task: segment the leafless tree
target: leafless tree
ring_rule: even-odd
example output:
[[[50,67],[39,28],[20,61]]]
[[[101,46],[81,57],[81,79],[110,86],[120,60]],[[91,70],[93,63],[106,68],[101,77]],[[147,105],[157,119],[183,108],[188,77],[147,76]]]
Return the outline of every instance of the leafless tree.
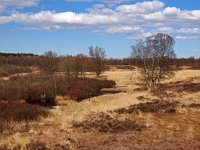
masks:
[[[104,60],[106,56],[105,50],[103,48],[96,46],[97,47],[90,46],[89,49],[89,55],[91,56],[93,64],[92,63],[92,68],[93,68],[97,76],[99,77],[102,72],[105,68],[105,65]]]
[[[82,54],[79,54],[75,56],[74,59],[74,73],[78,75],[80,74],[83,75],[86,69],[85,68],[86,61],[87,57],[86,56]]]
[[[64,71],[66,76],[69,77],[80,77],[78,76],[83,75],[86,70],[86,62],[87,58],[86,56],[82,54],[77,54],[79,55],[73,56],[69,55],[61,57],[60,60],[60,64],[59,64],[61,72],[62,71]]]
[[[52,51],[49,51],[45,52],[43,61],[41,65],[43,70],[47,73],[50,74],[54,74],[56,71],[58,66],[58,62],[57,53],[56,53]]]
[[[72,75],[73,69],[74,59],[73,61],[73,56],[69,55],[65,55],[67,56],[63,56],[60,58],[59,69],[63,72],[64,72],[67,77],[73,76]]]
[[[173,47],[175,43],[174,39],[170,36],[166,34],[158,33],[158,34],[148,37],[144,40],[141,40],[137,41],[136,45],[131,47],[132,50],[131,57],[137,59],[138,61],[137,65],[140,68],[142,77],[147,86],[154,86],[160,82],[160,80],[167,79],[173,76],[176,68],[174,64],[172,63],[171,59],[177,58],[174,52]]]

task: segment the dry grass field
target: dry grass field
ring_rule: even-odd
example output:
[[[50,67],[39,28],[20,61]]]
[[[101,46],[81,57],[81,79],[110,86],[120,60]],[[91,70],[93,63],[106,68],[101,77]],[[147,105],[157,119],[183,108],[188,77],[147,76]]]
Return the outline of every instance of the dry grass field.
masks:
[[[74,101],[67,97],[56,97],[59,105],[50,110],[49,116],[45,118],[41,118],[37,121],[25,122],[26,121],[18,122],[12,121],[8,129],[0,133],[0,150],[13,149],[17,150],[24,149],[35,150],[39,149],[60,150],[72,149],[89,150],[200,150],[200,70],[179,70],[172,79],[164,81],[157,87],[151,90],[143,88],[138,77],[139,75],[137,69],[132,71],[123,69],[119,69],[112,67],[109,71],[103,72],[102,77],[116,82],[122,92],[113,92],[112,89],[106,94],[79,102]]]

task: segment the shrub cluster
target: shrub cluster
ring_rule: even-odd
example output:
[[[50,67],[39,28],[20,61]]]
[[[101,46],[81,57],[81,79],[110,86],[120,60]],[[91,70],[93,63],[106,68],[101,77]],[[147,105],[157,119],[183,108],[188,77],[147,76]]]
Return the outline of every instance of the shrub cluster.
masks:
[[[101,90],[101,89],[106,88],[111,88],[115,86],[115,82],[110,80],[101,80],[86,78],[79,78],[76,82],[71,88],[69,92],[69,96],[73,99],[79,101],[90,97],[99,95]]]
[[[94,114],[90,116],[89,115],[89,119],[82,122],[75,122],[73,125],[74,128],[78,128],[83,130],[84,132],[88,132],[95,131],[95,130],[102,133],[108,133],[106,132],[115,133],[119,133],[127,131],[142,131],[147,128],[146,127],[146,126],[141,124],[141,125],[134,121],[127,119],[126,119],[122,121],[112,117],[112,116],[102,113],[98,113],[100,114]]]
[[[94,96],[99,95],[102,88],[109,88],[114,86],[115,82],[114,81],[104,80],[100,80],[88,78],[77,78],[69,77],[54,75],[30,75],[28,76],[15,76],[10,78],[10,80],[0,80],[0,100],[12,101],[19,100],[26,100],[28,103],[44,105],[49,105],[51,106],[56,104],[55,99],[56,96],[59,95],[64,96],[68,94],[72,99],[76,100],[80,100]]]
[[[43,116],[44,117],[48,115],[48,111],[44,108],[37,106],[25,103],[0,103],[0,109],[1,111],[0,116],[0,120],[1,122],[8,121],[6,122],[13,121],[25,121],[36,120]]]
[[[7,77],[14,74],[23,73],[30,73],[32,70],[28,67],[22,66],[24,67],[21,66],[11,65],[5,64],[7,65],[2,65],[0,68],[0,77]]]
[[[11,77],[10,80],[0,80],[0,100],[12,101],[25,99],[28,103],[38,104],[47,105],[55,105],[55,96],[58,95],[63,95],[67,93],[68,88],[67,79],[60,77],[56,77],[45,75],[31,75],[29,76],[19,76]]]

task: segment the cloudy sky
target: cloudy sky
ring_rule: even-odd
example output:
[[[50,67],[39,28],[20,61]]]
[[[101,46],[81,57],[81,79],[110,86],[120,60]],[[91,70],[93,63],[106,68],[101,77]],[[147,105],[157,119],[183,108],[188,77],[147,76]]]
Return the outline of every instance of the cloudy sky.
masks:
[[[178,57],[189,57],[191,56],[200,57],[200,0],[153,0],[155,1],[147,0],[146,1],[140,0],[0,0],[0,52],[30,52],[43,55],[44,51],[51,50],[55,51],[59,54],[75,54],[82,53],[87,54],[89,45],[96,45],[105,48],[108,57],[128,57],[131,51],[130,46],[134,44],[136,40],[144,38],[159,32],[170,34],[176,40],[175,51]]]

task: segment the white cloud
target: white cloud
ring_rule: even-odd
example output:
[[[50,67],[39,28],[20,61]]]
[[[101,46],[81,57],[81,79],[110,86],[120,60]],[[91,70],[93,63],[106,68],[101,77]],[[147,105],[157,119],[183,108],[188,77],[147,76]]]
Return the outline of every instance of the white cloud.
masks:
[[[24,7],[27,6],[35,6],[37,4],[37,0],[0,0],[0,5],[7,6],[13,5],[18,6]]]
[[[96,4],[92,7],[98,9],[105,8],[105,5],[103,4]]]
[[[107,28],[106,31],[109,33],[113,34],[126,33],[128,34],[139,33],[143,32],[143,29],[140,27],[125,26],[120,26],[122,25],[118,26],[112,26]]]
[[[200,28],[182,28],[176,32],[179,32],[177,33],[190,34],[200,34]]]
[[[183,40],[195,40],[200,39],[200,36],[185,36],[180,35],[176,36],[176,39]]]
[[[104,2],[110,3],[108,2],[113,3],[119,3],[128,1],[130,0],[104,0]]]
[[[157,29],[156,28],[156,33],[161,33],[170,34],[175,30],[171,27],[162,27]]]
[[[4,11],[4,9],[5,11],[7,7],[12,6],[21,7],[25,7],[36,6],[37,4],[37,0],[0,0],[0,12]]]
[[[5,9],[5,7],[1,5],[0,6],[0,12],[3,12]]]
[[[142,39],[150,36],[153,34],[150,32],[141,32],[140,34],[136,34],[128,36],[128,39],[134,39],[132,40]]]
[[[160,10],[164,5],[164,3],[157,1],[154,1],[150,2],[145,2],[139,3],[139,2],[135,4],[131,5],[122,5],[117,7],[116,10],[124,13],[143,14],[152,13]]]
[[[31,29],[47,30],[70,29],[90,28],[94,31],[104,31],[110,34],[127,34],[127,37],[133,39],[144,37],[146,37],[156,32],[161,32],[171,34],[171,33],[192,34],[199,34],[200,16],[200,10],[182,10],[178,8],[174,7],[169,7],[165,8],[164,3],[157,1],[153,1],[149,2],[143,2],[130,5],[123,5],[112,8],[110,8],[103,4],[98,4],[88,9],[88,13],[64,12],[47,11],[43,11],[36,13],[16,13],[16,12],[9,16],[0,16],[0,24],[2,24],[14,22],[28,25],[34,27]],[[200,36],[179,35],[175,38],[180,39],[196,39]],[[36,1],[34,0],[30,0],[29,3],[27,1],[26,6],[34,5]],[[18,0],[8,0],[11,1],[15,2]],[[19,2],[18,6],[23,5]],[[26,4],[24,2],[23,6]],[[190,28],[186,27],[190,26]]]
[[[27,24],[40,25],[45,25],[43,26],[52,25],[56,25],[56,24],[65,26],[72,26],[72,27],[77,25],[77,27],[80,26],[92,26],[101,24],[103,25],[111,23],[119,22],[119,18],[117,16],[115,17],[110,18],[108,15],[94,14],[86,13],[78,14],[73,12],[69,12],[57,13],[50,11],[42,11],[40,12],[35,14],[23,13],[19,13],[13,14],[10,16],[4,16],[0,17],[0,21],[1,25],[3,23],[14,22]]]
[[[168,7],[163,10],[163,14],[167,16],[176,16],[181,12],[180,9],[179,9],[175,7]]]
[[[64,0],[67,2],[96,2],[94,1],[99,2],[112,3],[119,3],[127,1],[130,1],[128,0]]]

